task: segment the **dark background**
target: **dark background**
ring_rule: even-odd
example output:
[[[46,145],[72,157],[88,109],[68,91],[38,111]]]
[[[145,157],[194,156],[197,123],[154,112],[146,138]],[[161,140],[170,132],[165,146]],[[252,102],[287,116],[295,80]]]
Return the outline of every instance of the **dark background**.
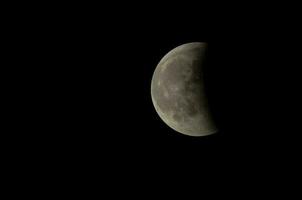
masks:
[[[172,184],[191,187],[190,183],[197,182],[191,188],[227,186],[233,183],[238,187],[243,183],[257,181],[260,190],[266,190],[265,183],[277,181],[289,175],[290,170],[283,168],[285,162],[290,169],[296,166],[299,145],[293,125],[292,115],[288,114],[290,96],[285,95],[290,90],[283,82],[289,83],[284,69],[293,62],[289,57],[291,37],[282,33],[291,33],[290,23],[279,24],[282,19],[275,18],[270,14],[267,18],[255,17],[254,12],[243,10],[233,14],[216,10],[207,13],[205,7],[192,5],[170,10],[150,8],[146,5],[139,9],[123,9],[122,5],[108,13],[106,7],[96,7],[101,10],[63,8],[50,12],[42,9],[26,18],[18,18],[17,29],[14,36],[20,46],[18,51],[27,53],[20,59],[27,67],[16,71],[21,75],[27,74],[25,83],[18,86],[20,91],[24,90],[20,107],[25,110],[18,118],[26,119],[21,128],[29,130],[29,134],[18,136],[21,141],[29,141],[24,149],[29,150],[20,153],[28,164],[32,160],[38,163],[34,169],[47,171],[48,176],[60,180],[77,183],[81,179],[92,179],[92,182],[104,182],[108,188],[140,187],[155,181],[157,187],[164,188]],[[181,135],[170,128],[161,121],[152,104],[150,90],[152,76],[156,66],[162,57],[174,47],[188,42],[207,42],[209,46],[207,58],[206,79],[211,106],[220,131],[214,135],[198,138]],[[267,10],[263,9],[257,13],[264,16]]]
[[[105,160],[105,166],[119,170],[130,169],[135,175],[137,170],[157,170],[172,173],[202,172],[207,171],[217,174],[223,169],[235,170],[239,168],[262,168],[264,163],[279,156],[279,142],[283,133],[277,114],[283,108],[274,101],[274,93],[276,89],[268,75],[272,69],[270,58],[273,54],[275,44],[264,36],[268,33],[259,32],[254,27],[231,23],[217,28],[208,24],[207,20],[201,20],[196,16],[180,19],[159,18],[140,21],[138,16],[121,18],[115,21],[86,20],[82,23],[69,22],[56,29],[54,42],[57,46],[52,45],[53,57],[56,63],[54,74],[61,79],[55,85],[60,94],[56,98],[56,106],[58,118],[53,117],[56,125],[58,119],[61,126],[55,128],[56,141],[69,158],[79,160],[78,156],[86,162],[94,163],[96,158]],[[207,80],[210,102],[220,129],[218,134],[206,137],[194,138],[181,135],[166,126],[158,116],[153,107],[150,94],[150,85],[153,72],[160,59],[170,50],[181,44],[194,41],[205,42],[209,44],[207,71]],[[278,70],[275,64],[274,71]]]

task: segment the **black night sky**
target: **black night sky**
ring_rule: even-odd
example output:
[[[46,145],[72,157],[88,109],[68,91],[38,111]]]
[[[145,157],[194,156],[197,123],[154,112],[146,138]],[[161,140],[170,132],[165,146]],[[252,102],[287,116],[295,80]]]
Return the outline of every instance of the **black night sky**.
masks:
[[[81,153],[85,158],[102,157],[115,160],[119,163],[126,159],[126,165],[135,166],[139,163],[147,163],[144,167],[166,165],[174,168],[179,165],[179,170],[193,167],[201,170],[208,167],[212,169],[219,168],[223,163],[236,162],[252,162],[249,156],[263,155],[262,149],[270,139],[270,133],[267,126],[269,122],[265,117],[265,110],[260,106],[265,100],[261,99],[267,90],[260,85],[262,68],[254,59],[254,51],[259,46],[253,41],[244,44],[235,31],[229,32],[231,26],[216,28],[201,20],[195,20],[190,23],[186,20],[167,24],[165,20],[142,21],[131,19],[104,24],[100,20],[69,27],[59,36],[61,44],[57,47],[64,57],[63,62],[56,66],[64,81],[64,89],[58,85],[64,97],[62,109],[66,111],[67,119],[62,121],[66,129],[57,135],[62,138],[62,146],[75,156]],[[210,102],[220,129],[219,133],[211,136],[198,138],[188,137],[175,132],[164,124],[158,116],[152,104],[150,92],[150,85],[153,72],[160,59],[169,51],[179,45],[193,41],[205,42],[209,43],[207,70],[207,79]],[[66,41],[66,49],[63,48]]]
[[[287,90],[279,83],[281,70],[288,62],[280,54],[280,44],[272,37],[274,30],[267,28],[267,23],[253,23],[255,19],[246,16],[241,23],[236,17],[227,17],[208,13],[203,16],[200,7],[196,11],[178,12],[161,12],[151,8],[150,12],[143,9],[130,11],[122,9],[108,14],[99,10],[82,12],[62,9],[58,18],[48,16],[38,19],[34,15],[22,28],[27,45],[32,46],[35,59],[31,62],[33,67],[27,70],[36,79],[30,79],[34,94],[38,96],[32,103],[39,108],[36,114],[35,127],[26,139],[36,144],[30,147],[33,153],[51,168],[56,169],[71,180],[75,180],[84,173],[74,176],[72,174],[82,171],[93,177],[100,177],[104,174],[110,174],[112,178],[104,178],[108,187],[114,187],[118,183],[122,185],[130,184],[127,180],[133,180],[139,185],[152,180],[165,185],[164,181],[173,182],[181,178],[210,181],[208,186],[227,185],[230,178],[240,182],[249,179],[258,179],[257,171],[265,172],[269,180],[274,178],[271,168],[277,166],[279,162],[290,159],[293,154],[285,154],[284,149],[293,152],[297,147],[293,140],[285,115],[284,98],[279,92]],[[206,70],[206,81],[210,104],[220,131],[216,134],[204,137],[191,137],[180,134],[171,129],[159,118],[152,104],[150,89],[152,75],[160,59],[173,48],[188,42],[208,42]]]

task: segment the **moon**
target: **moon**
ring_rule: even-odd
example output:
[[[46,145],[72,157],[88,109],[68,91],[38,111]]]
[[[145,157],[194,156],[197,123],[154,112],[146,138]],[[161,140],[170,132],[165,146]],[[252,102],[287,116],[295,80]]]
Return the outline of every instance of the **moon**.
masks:
[[[204,136],[216,133],[218,130],[210,111],[207,96],[205,90],[203,67],[203,62],[205,59],[205,52],[207,48],[207,43],[194,42],[181,45],[175,48],[169,52],[161,59],[154,72],[151,83],[151,93],[152,101],[156,111],[161,119],[171,128],[180,133],[191,136]]]

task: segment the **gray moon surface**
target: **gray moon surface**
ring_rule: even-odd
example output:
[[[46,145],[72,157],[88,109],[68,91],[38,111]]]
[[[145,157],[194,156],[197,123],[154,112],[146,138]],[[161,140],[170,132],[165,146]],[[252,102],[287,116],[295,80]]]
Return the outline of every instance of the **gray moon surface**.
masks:
[[[169,52],[161,59],[154,72],[151,84],[151,93],[152,101],[156,111],[162,120],[171,128],[180,133],[191,136],[203,136],[210,135],[218,131],[209,108],[208,100],[205,91],[203,67],[203,62],[205,58],[205,52],[207,48],[207,44],[205,43],[194,42],[185,44],[184,44],[175,48]]]

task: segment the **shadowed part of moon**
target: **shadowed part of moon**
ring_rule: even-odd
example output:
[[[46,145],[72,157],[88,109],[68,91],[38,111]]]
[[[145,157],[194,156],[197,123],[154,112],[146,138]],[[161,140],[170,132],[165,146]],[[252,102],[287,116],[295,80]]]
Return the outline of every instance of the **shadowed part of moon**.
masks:
[[[195,136],[203,136],[212,134],[216,132],[217,128],[210,113],[204,86],[203,73],[203,62],[205,55],[205,51],[207,47],[206,43],[199,43],[195,42],[182,45],[172,50],[162,58],[154,72],[151,85],[151,95],[154,106],[161,119],[170,127],[175,130],[186,135]]]

